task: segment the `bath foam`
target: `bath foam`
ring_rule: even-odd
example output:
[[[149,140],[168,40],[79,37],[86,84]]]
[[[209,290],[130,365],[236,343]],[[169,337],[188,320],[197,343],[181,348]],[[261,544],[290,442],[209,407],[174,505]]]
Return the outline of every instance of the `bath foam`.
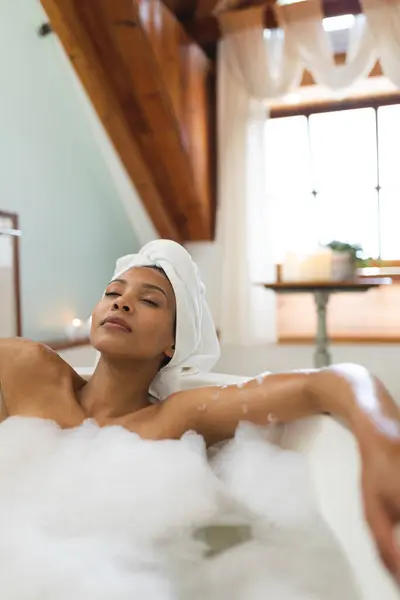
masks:
[[[188,433],[180,440],[149,442],[119,427],[100,428],[89,420],[76,429],[63,431],[50,421],[13,417],[0,424],[0,597],[5,600],[220,600],[354,600],[358,598],[348,565],[331,533],[320,517],[315,505],[305,459],[299,454],[282,450],[266,441],[265,431],[245,423],[239,427],[235,437],[209,458],[203,439],[194,433]],[[230,531],[229,542],[213,552],[207,545],[217,525]]]

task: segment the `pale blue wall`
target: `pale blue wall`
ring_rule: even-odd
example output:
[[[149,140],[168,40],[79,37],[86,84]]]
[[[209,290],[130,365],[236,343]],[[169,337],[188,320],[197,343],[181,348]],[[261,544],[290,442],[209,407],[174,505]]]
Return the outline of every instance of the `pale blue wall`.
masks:
[[[112,272],[116,257],[137,250],[138,242],[124,210],[102,154],[93,136],[85,107],[74,83],[69,66],[62,56],[55,35],[40,39],[35,30],[46,18],[38,0],[0,0],[0,209],[18,213],[23,234],[21,241],[21,262],[23,334],[39,340],[62,336],[64,324],[74,316],[86,318]]]

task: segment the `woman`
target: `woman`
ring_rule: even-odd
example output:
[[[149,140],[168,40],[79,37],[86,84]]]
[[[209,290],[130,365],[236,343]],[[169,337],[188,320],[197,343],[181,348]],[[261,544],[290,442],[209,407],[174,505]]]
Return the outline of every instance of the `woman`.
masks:
[[[144,439],[179,439],[187,430],[196,430],[211,444],[232,437],[239,422],[244,419],[261,426],[272,420],[288,422],[313,414],[329,413],[345,419],[357,439],[363,461],[363,490],[366,515],[385,565],[399,581],[400,553],[395,544],[393,530],[400,517],[400,416],[398,408],[380,381],[358,365],[345,365],[319,370],[270,375],[248,381],[244,386],[211,387],[179,392],[175,380],[183,368],[210,368],[218,359],[218,345],[196,266],[182,247],[170,241],[157,241],[145,246],[139,254],[119,259],[114,277],[92,314],[91,342],[101,356],[92,378],[87,383],[56,354],[46,347],[27,340],[16,339],[0,341],[0,380],[3,399],[2,420],[15,415],[54,420],[62,428],[74,428],[89,418],[101,425],[120,425]]]

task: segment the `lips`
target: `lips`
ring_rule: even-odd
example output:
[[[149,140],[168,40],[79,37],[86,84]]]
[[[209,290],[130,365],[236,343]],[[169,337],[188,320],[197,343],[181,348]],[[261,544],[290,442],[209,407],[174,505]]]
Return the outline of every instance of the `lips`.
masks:
[[[102,323],[102,325],[106,325],[127,331],[127,332],[131,332],[132,331],[128,324],[121,318],[117,317],[107,317]]]

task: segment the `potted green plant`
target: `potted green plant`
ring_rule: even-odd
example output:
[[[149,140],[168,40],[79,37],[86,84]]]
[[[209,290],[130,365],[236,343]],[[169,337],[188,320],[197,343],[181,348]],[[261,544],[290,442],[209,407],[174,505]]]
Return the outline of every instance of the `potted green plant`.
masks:
[[[363,250],[361,246],[357,244],[351,244],[334,240],[325,246],[331,249],[333,253],[332,266],[332,279],[335,281],[352,281],[356,276],[357,264],[362,258]]]

